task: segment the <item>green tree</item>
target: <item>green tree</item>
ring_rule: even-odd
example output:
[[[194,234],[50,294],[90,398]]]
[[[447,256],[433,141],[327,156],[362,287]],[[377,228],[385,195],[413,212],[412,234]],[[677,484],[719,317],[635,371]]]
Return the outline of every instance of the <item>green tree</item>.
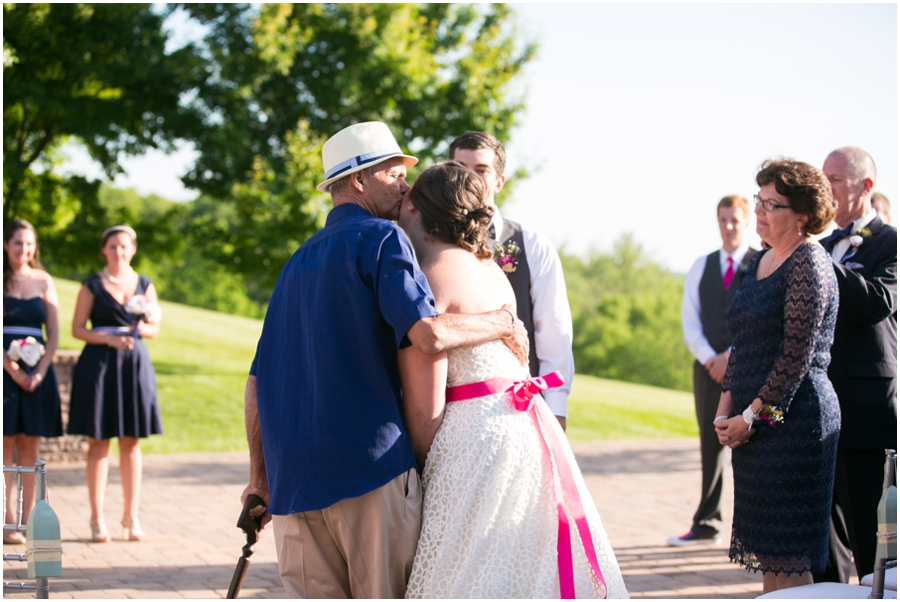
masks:
[[[199,125],[199,112],[186,96],[205,76],[205,63],[190,44],[174,52],[165,53],[166,35],[162,28],[164,16],[145,4],[3,4],[4,85],[3,161],[4,219],[18,216],[55,225],[57,231],[61,224],[74,225],[68,236],[76,238],[85,233],[76,217],[90,212],[103,223],[109,220],[97,215],[99,184],[54,176],[46,172],[57,162],[53,151],[70,138],[81,142],[110,178],[122,170],[118,159],[124,154],[137,155],[152,147],[170,151],[175,140],[192,138]]]
[[[585,261],[577,257],[561,254],[574,328],[573,351],[578,372],[615,379],[683,390],[691,390],[691,357],[682,341],[680,314],[683,281],[652,261],[631,235],[625,235],[615,243],[612,253],[594,253]]]
[[[101,185],[99,181],[90,182],[81,177],[60,178],[49,172],[36,176],[32,175],[29,180],[29,189],[34,190],[33,184],[48,179],[55,180],[47,187],[60,197],[52,205],[56,207],[56,218],[66,209],[66,218],[55,223],[48,218],[49,213],[38,212],[34,223],[40,235],[42,259],[53,275],[79,280],[104,265],[100,252],[100,233],[112,223],[128,223],[134,227],[138,238],[138,252],[133,261],[133,266],[143,272],[152,272],[154,263],[179,255],[186,245],[180,230],[182,217],[186,212],[186,206],[152,195],[144,198],[132,189],[123,190]]]
[[[195,239],[209,241],[204,254],[247,275],[261,292],[271,289],[284,262],[299,244],[321,227],[328,198],[313,189],[322,178],[320,148],[326,138],[349,124],[371,120],[386,121],[407,151],[419,156],[423,167],[444,156],[453,137],[469,129],[485,129],[506,140],[523,105],[512,91],[512,83],[535,52],[535,45],[518,43],[513,12],[504,5],[479,6],[436,4],[267,4],[258,9],[242,4],[184,5],[191,15],[209,29],[203,43],[217,70],[200,88],[197,100],[204,104],[204,131],[195,139],[200,156],[184,183],[235,207],[226,229],[212,219],[196,223]]]

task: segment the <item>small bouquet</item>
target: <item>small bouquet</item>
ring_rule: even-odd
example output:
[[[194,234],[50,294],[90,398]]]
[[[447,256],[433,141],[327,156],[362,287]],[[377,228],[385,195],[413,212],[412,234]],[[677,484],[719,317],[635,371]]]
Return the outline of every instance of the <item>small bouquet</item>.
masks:
[[[8,357],[14,361],[20,361],[32,368],[37,365],[41,358],[45,353],[45,347],[41,344],[33,337],[30,336],[24,339],[13,340],[7,352]]]
[[[131,297],[125,307],[126,311],[134,316],[133,327],[133,336],[137,336],[138,322],[142,320],[149,323],[155,323],[160,321],[162,313],[159,305],[148,301],[145,295],[138,294]]]
[[[148,301],[145,295],[134,295],[129,300],[126,306],[126,311],[131,314],[147,322],[155,323],[161,320],[161,307],[156,303],[152,303]]]
[[[496,243],[494,247],[494,259],[501,269],[508,274],[515,273],[521,252],[521,250],[515,241],[510,241],[506,244]]]
[[[777,406],[767,405],[763,405],[759,412],[757,414],[752,426],[753,430],[759,430],[763,428],[774,428],[776,424],[783,421],[784,412]]]

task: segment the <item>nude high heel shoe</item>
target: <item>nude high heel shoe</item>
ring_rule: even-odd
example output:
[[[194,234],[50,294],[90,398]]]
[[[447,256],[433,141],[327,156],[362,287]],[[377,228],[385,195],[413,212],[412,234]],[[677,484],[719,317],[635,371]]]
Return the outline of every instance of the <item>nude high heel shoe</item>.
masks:
[[[121,524],[123,528],[123,538],[128,541],[140,541],[144,539],[145,535],[141,528],[137,519],[132,517],[123,517]]]
[[[110,542],[110,536],[104,523],[102,520],[91,520],[90,524],[93,542],[102,543]]]
[[[3,543],[15,545],[20,544],[25,544],[26,540],[25,536],[21,533],[16,531],[4,531],[3,536]]]

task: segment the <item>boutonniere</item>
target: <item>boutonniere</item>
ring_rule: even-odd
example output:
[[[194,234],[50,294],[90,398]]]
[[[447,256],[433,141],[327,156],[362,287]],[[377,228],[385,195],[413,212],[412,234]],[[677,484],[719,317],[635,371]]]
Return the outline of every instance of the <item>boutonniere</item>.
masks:
[[[853,232],[849,238],[850,245],[854,251],[858,249],[866,240],[872,236],[871,230],[865,227],[857,229]]]
[[[494,246],[494,259],[501,269],[508,274],[514,273],[516,271],[521,251],[516,242],[512,241],[505,244],[497,243]]]
[[[868,239],[872,237],[872,231],[867,228],[857,228],[850,236],[850,245],[855,250]]]
[[[863,227],[865,228],[859,228],[852,232],[848,239],[850,247],[845,254],[840,260],[840,263],[845,264],[850,258],[854,257],[861,245],[873,235],[870,229]]]

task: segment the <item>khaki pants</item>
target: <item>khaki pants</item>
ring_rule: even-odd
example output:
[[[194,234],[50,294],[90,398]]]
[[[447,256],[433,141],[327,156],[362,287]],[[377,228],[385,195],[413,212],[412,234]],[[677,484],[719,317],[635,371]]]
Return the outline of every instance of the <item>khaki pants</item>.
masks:
[[[404,598],[421,527],[422,496],[419,478],[414,468],[379,488],[357,498],[344,499],[325,509],[272,517],[280,575],[288,597],[295,598]]]

